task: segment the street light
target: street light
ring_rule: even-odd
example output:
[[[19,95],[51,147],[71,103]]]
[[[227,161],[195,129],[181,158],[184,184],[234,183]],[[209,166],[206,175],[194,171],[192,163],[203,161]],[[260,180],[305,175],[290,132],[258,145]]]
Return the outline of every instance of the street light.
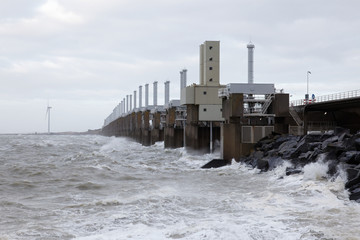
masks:
[[[309,97],[309,74],[311,74],[311,72],[309,71],[307,71],[307,93],[305,97],[306,101],[306,103],[308,103]]]

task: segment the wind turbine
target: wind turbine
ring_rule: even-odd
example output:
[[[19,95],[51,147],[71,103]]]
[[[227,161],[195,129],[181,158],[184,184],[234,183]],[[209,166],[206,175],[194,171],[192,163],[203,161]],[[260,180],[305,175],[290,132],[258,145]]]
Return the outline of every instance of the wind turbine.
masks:
[[[47,116],[48,120],[48,134],[50,134],[50,111],[52,107],[50,106],[49,105],[49,100],[48,102],[47,109],[45,119]]]

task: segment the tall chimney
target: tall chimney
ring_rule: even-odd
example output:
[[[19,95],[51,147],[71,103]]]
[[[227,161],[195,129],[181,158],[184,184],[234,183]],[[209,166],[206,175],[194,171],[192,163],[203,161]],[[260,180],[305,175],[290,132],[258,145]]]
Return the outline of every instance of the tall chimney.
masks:
[[[153,84],[153,105],[156,106],[157,106],[157,83],[158,83],[156,80]]]
[[[145,107],[148,107],[149,93],[149,84],[145,84]]]
[[[126,114],[129,110],[129,95],[126,95]]]
[[[132,111],[132,96],[130,93],[129,97],[130,101],[130,106],[129,111]]]
[[[126,101],[124,97],[123,102],[123,111],[124,109],[123,113],[126,113]]]
[[[255,47],[253,43],[251,41],[248,45],[247,43],[248,53],[248,84],[253,84],[254,82],[254,49]]]
[[[142,86],[139,86],[139,108],[142,108]]]
[[[137,101],[136,103],[137,92],[135,91],[134,91],[134,109],[136,109],[136,105]]]
[[[180,73],[180,99],[181,99],[183,91],[185,91],[182,89],[186,88],[187,81],[186,78],[187,78],[186,75],[187,70],[185,69],[183,69]]]
[[[118,118],[120,114],[120,104],[118,104],[116,108],[116,118]]]
[[[120,116],[123,112],[123,104],[121,99],[120,106]]]
[[[170,81],[167,81],[163,84],[165,84],[165,101],[164,105],[167,105],[169,102],[169,97],[170,91],[169,84],[170,86]]]
[[[183,82],[182,88],[186,88],[187,82],[187,69],[183,69],[183,80],[182,84]]]

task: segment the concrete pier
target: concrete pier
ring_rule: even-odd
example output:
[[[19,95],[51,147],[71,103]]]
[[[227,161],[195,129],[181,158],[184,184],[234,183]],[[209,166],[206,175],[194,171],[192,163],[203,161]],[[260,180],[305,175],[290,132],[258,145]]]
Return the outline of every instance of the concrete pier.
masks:
[[[350,96],[346,99],[332,100],[339,95],[328,97],[331,101],[320,103],[314,101],[311,105],[293,106],[289,107],[289,94],[275,90],[275,84],[254,83],[254,66],[253,51],[255,46],[251,43],[247,45],[249,53],[248,83],[232,83],[225,85],[220,85],[220,41],[205,41],[200,47],[200,78],[198,84],[186,85],[186,78],[187,70],[183,69],[180,73],[180,100],[170,100],[170,92],[169,81],[164,82],[165,86],[164,106],[157,105],[157,93],[158,81],[153,82],[153,105],[149,105],[149,84],[145,84],[144,92],[145,98],[143,108],[142,97],[142,86],[139,86],[137,105],[137,92],[133,91],[134,101],[134,109],[132,105],[132,95],[127,95],[116,106],[111,114],[105,119],[102,134],[106,136],[120,136],[129,137],[145,146],[149,146],[163,140],[165,148],[175,148],[184,147],[211,153],[219,143],[222,162],[240,161],[242,157],[249,155],[258,141],[274,132],[281,134],[306,134],[310,131],[328,131],[338,126],[349,129],[352,134],[360,130],[360,89],[341,96]]]

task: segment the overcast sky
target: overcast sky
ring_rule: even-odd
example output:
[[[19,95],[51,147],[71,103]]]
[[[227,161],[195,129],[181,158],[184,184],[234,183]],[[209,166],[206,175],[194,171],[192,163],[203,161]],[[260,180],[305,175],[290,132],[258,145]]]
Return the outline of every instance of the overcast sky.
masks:
[[[51,116],[53,132],[66,131],[84,131],[101,127],[104,120],[124,97],[146,83],[150,83],[150,94],[154,80],[159,82],[158,104],[163,104],[164,81],[170,80],[170,99],[179,99],[179,71],[184,68],[188,68],[188,85],[199,82],[199,45],[206,40],[220,40],[220,80],[222,84],[247,82],[247,43],[251,40],[255,45],[254,83],[274,83],[275,87],[291,94],[293,99],[302,98],[306,91],[306,72],[311,71],[309,88],[316,96],[345,91],[360,89],[360,0],[221,0],[30,0],[0,0],[0,133],[27,133],[48,131],[45,116],[48,98],[52,107]]]

